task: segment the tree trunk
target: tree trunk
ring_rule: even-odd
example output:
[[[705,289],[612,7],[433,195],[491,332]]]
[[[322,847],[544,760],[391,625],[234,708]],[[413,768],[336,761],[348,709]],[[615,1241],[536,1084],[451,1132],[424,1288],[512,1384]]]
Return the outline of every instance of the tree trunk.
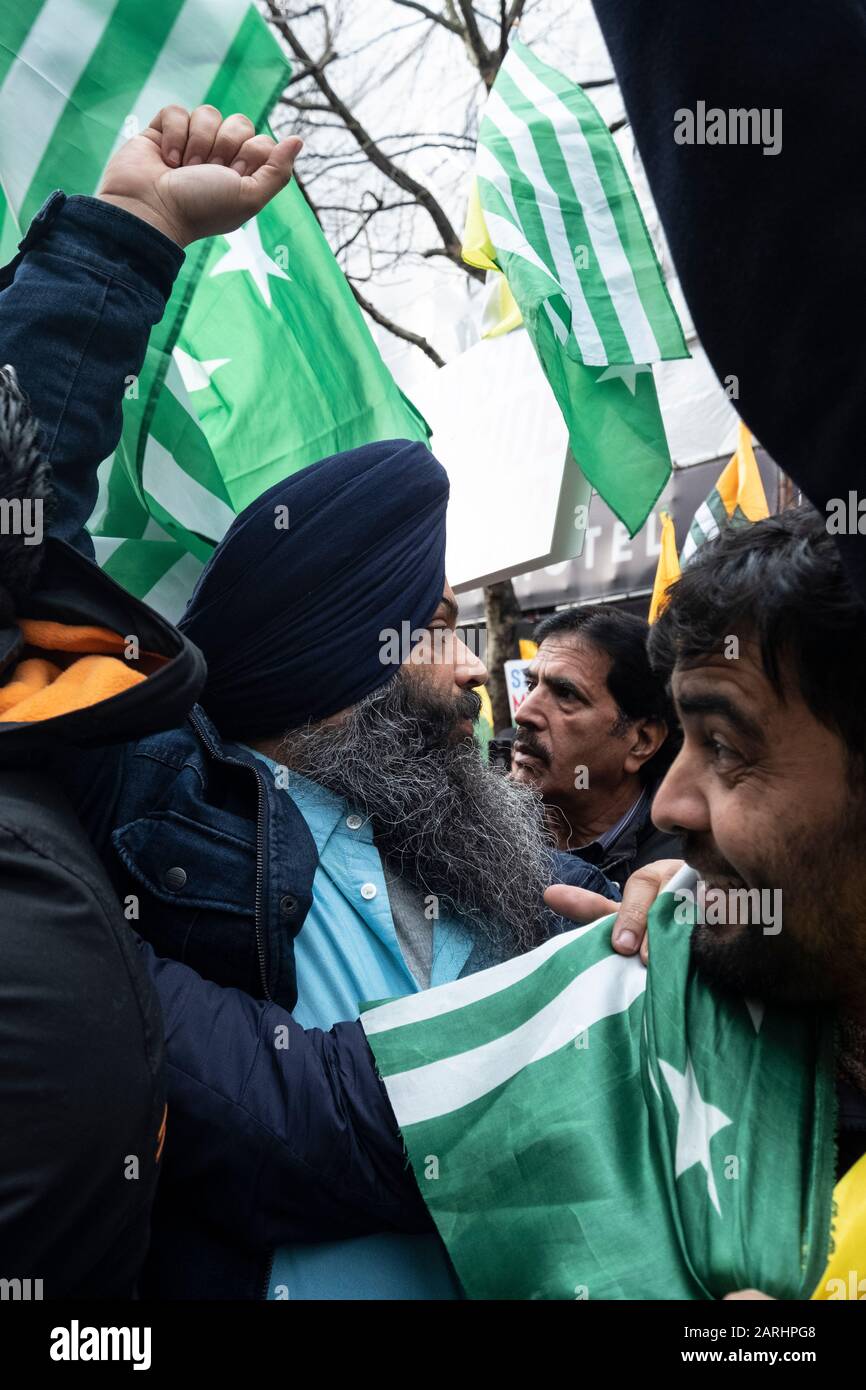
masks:
[[[484,587],[486,626],[486,662],[489,672],[488,688],[494,716],[494,730],[498,731],[512,723],[503,662],[518,655],[517,625],[521,617],[521,610],[510,579]]]

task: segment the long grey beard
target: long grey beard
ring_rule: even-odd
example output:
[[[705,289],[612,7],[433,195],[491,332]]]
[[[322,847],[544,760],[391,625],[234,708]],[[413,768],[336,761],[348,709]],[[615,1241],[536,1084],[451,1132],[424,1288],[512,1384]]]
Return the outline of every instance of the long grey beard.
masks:
[[[542,893],[551,881],[551,846],[536,793],[512,782],[486,765],[474,740],[450,741],[456,720],[477,715],[479,700],[469,692],[455,702],[442,703],[402,671],[388,685],[357,703],[340,725],[312,724],[286,734],[278,753],[281,763],[333,791],[371,819],[378,850],[424,893],[438,900],[439,909],[461,916],[482,948],[480,956],[485,963],[519,954],[548,938],[559,919],[543,904]]]

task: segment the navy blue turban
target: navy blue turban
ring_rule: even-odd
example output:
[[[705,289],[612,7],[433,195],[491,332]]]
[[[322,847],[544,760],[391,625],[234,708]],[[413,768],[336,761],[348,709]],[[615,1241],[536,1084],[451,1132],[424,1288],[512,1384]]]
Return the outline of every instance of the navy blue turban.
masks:
[[[237,516],[200,578],[179,627],[205,654],[209,673],[201,703],[224,735],[249,739],[267,737],[338,712],[389,681],[397,666],[383,656],[383,630],[400,635],[429,623],[443,595],[448,478],[443,468],[422,443],[393,440],[369,444],[321,461],[269,489]]]

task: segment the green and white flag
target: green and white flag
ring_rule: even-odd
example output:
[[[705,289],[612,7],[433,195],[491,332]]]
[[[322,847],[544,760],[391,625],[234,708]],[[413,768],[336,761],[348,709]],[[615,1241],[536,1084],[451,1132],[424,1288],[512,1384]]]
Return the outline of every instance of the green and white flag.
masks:
[[[752,442],[751,430],[740,420],[738,427],[738,441],[736,451],[706,498],[696,511],[680,554],[680,563],[684,567],[702,544],[714,538],[729,525],[743,525],[766,518],[769,514],[769,508]]]
[[[671,465],[650,363],[690,355],[633,189],[607,125],[582,90],[514,38],[491,91],[480,126],[476,157],[476,190],[471,200],[463,251],[467,262],[504,272],[568,426],[572,451],[582,470],[633,535],[641,527],[667,480]]]
[[[116,580],[172,618],[179,616],[202,567],[237,511],[274,482],[331,453],[384,437],[428,438],[425,422],[395,386],[310,209],[293,183],[240,231],[191,246],[162,322],[154,329],[140,378],[128,385],[122,439],[114,456],[101,465],[99,498],[90,526],[100,563]],[[291,64],[250,0],[20,0],[3,8],[0,22],[0,260],[10,259],[30,220],[52,188],[92,195],[112,152],[170,101],[192,107],[204,102],[249,115],[260,131],[289,76]]]
[[[432,990],[368,1009],[361,1019],[405,1141],[417,1181],[468,1297],[485,1299],[708,1299],[753,1286],[780,1298],[808,1298],[820,1279],[828,1254],[835,1158],[832,1026],[825,1017],[780,1010],[711,991],[690,969],[686,902],[669,890],[651,911],[649,968],[610,949],[610,919],[554,938],[527,955]],[[694,884],[690,870],[674,886]]]

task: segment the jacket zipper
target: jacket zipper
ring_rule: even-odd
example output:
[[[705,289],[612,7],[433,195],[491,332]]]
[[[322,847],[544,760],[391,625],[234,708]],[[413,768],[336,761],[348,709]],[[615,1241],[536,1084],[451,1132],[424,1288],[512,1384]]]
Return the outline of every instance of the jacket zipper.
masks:
[[[263,777],[257,768],[238,759],[219,754],[207,731],[200,726],[194,715],[190,715],[191,722],[194,722],[197,732],[214,758],[219,761],[243,768],[252,773],[256,779],[257,791],[256,862],[255,930],[260,978],[265,1001],[273,1002],[267,981],[266,958],[264,934],[261,918],[261,910],[263,871],[263,855],[262,850],[265,790]]]

